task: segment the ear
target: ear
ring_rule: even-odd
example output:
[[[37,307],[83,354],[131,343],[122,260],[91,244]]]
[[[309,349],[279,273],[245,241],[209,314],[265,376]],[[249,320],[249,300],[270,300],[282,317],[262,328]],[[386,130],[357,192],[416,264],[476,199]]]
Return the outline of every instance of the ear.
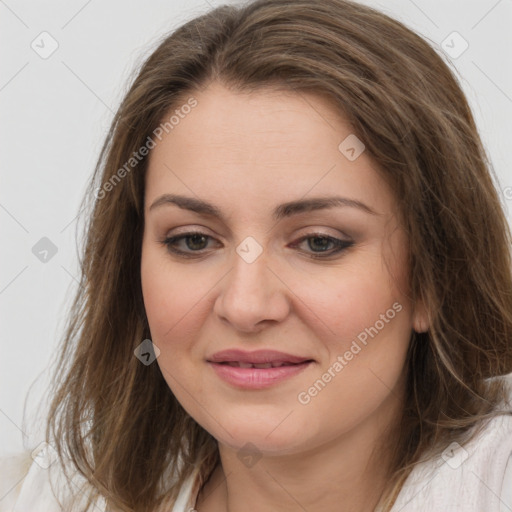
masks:
[[[414,309],[413,320],[412,325],[415,332],[420,333],[427,332],[430,327],[430,323],[429,319],[428,310],[423,302],[424,301],[419,300],[416,304]]]

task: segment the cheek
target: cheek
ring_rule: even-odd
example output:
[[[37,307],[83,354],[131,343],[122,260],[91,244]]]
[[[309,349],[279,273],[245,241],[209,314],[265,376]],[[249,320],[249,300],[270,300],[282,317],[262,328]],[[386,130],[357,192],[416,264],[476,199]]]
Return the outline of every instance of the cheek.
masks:
[[[171,390],[186,409],[193,406],[190,396],[192,389],[195,396],[201,395],[204,385],[198,375],[202,369],[204,353],[202,344],[197,342],[201,337],[200,333],[206,322],[213,306],[208,295],[214,288],[220,277],[213,269],[200,272],[191,265],[178,265],[170,260],[162,251],[156,248],[143,246],[141,265],[141,279],[144,304],[151,334],[151,339],[160,351],[157,361],[163,376]]]
[[[308,314],[322,332],[319,338],[325,340],[331,351],[345,351],[353,340],[362,332],[362,339],[367,329],[377,325],[377,329],[388,334],[406,331],[410,327],[409,302],[395,281],[390,276],[388,269],[379,263],[377,258],[361,258],[360,262],[344,267],[336,279],[322,281],[313,279],[308,281],[306,286],[301,289],[297,280],[296,292],[298,296],[305,297],[303,313]],[[398,315],[396,309],[402,310]]]
[[[170,277],[163,266],[157,262],[152,264],[151,257],[147,257],[142,261],[141,275],[142,289],[146,313],[154,343],[158,343],[166,331],[173,328],[180,316],[184,314],[184,310],[188,301],[186,296],[176,293],[177,290],[185,291],[180,279],[180,275],[173,276],[171,293],[171,281]]]
[[[361,264],[355,264],[345,268],[343,278],[321,286],[310,286],[307,294],[310,318],[320,318],[322,322],[316,321],[317,326],[316,337],[322,342],[324,351],[321,365],[310,380],[302,389],[297,401],[307,408],[332,411],[326,421],[336,423],[343,417],[346,429],[379,407],[397,385],[403,372],[412,329],[411,303],[402,291],[401,282],[390,277],[390,268],[376,263],[370,264],[369,259],[361,259]]]
[[[172,266],[158,250],[151,248],[142,251],[141,272],[142,289],[145,308],[154,342],[160,345],[167,339],[176,336],[201,310],[203,300],[209,287],[204,281],[199,282],[199,277],[186,269],[179,269],[176,265]]]
[[[186,272],[178,272],[171,268],[169,262],[156,250],[152,248],[148,249],[143,248],[141,266],[141,279],[144,304],[151,334],[151,339],[160,352],[156,361],[170,389],[187,410],[187,393],[183,394],[183,389],[193,389],[192,383],[188,378],[194,374],[187,366],[190,359],[189,352],[193,347],[194,332],[189,329],[196,325],[201,325],[196,316],[200,313],[201,296],[204,295],[204,289],[194,285],[193,280]]]

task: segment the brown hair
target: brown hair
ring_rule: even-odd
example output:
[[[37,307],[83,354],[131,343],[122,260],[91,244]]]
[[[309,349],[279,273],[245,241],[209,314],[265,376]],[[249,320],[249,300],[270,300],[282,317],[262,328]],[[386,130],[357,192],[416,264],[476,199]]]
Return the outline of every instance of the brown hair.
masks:
[[[146,156],[114,183],[112,178],[145,143],[165,116],[189,96],[217,79],[236,93],[270,87],[326,95],[349,123],[395,192],[403,225],[409,238],[411,298],[428,304],[430,327],[427,333],[412,333],[408,360],[406,400],[393,452],[387,488],[382,501],[388,511],[412,467],[424,457],[441,452],[452,440],[466,441],[481,421],[496,414],[506,392],[500,379],[489,379],[512,372],[512,288],[509,228],[492,179],[490,167],[467,102],[453,73],[427,42],[400,23],[371,8],[344,0],[259,0],[240,7],[223,6],[188,22],[166,37],[141,68],[113,120],[84,204],[94,198],[84,238],[80,288],[72,306],[59,360],[52,405],[47,424],[47,441],[87,479],[93,489],[107,498],[110,506],[120,510],[153,511],[175,497],[185,479],[199,466],[204,482],[219,459],[216,440],[185,412],[164,381],[157,364],[143,365],[134,355],[134,350],[150,333],[141,293],[140,272]],[[104,197],[92,193],[99,186]]]

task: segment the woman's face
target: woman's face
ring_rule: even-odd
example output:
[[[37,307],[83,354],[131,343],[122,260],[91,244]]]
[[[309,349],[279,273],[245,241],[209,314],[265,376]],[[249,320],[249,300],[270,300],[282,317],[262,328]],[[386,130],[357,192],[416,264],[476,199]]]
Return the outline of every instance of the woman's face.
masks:
[[[405,358],[412,329],[421,330],[425,319],[408,298],[406,238],[397,218],[395,198],[369,158],[347,124],[323,97],[266,90],[251,94],[232,93],[216,82],[194,96],[198,104],[181,116],[151,152],[145,191],[145,218],[141,270],[143,296],[153,342],[161,350],[157,362],[168,385],[187,412],[222,444],[238,450],[249,442],[265,454],[298,453],[332,441],[371,423],[382,430],[382,418],[391,416],[401,396]]]

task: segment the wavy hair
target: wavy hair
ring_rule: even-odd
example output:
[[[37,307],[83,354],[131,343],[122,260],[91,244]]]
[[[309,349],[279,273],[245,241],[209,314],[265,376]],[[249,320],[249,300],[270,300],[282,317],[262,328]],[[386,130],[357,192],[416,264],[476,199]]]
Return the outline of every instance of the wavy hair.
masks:
[[[381,505],[389,511],[411,469],[420,461],[438,454],[451,442],[471,439],[481,422],[498,414],[506,393],[502,380],[495,378],[512,372],[512,315],[511,234],[493,179],[493,171],[481,141],[470,108],[453,71],[427,41],[397,21],[369,7],[345,0],[259,0],[238,6],[221,6],[188,22],[164,38],[139,69],[112,122],[82,207],[88,214],[80,255],[81,283],[71,307],[56,367],[45,439],[91,484],[91,502],[101,494],[113,510],[152,512],[174,501],[183,483],[197,467],[204,483],[219,460],[217,441],[185,412],[166,384],[157,364],[143,365],[133,352],[150,333],[142,298],[140,275],[144,192],[148,155],[139,158],[131,168],[125,166],[171,111],[215,80],[237,93],[273,87],[297,93],[321,93],[350,124],[394,192],[404,229],[407,233],[412,301],[424,301],[429,310],[430,330],[411,334],[404,408],[392,446],[393,456]]]

